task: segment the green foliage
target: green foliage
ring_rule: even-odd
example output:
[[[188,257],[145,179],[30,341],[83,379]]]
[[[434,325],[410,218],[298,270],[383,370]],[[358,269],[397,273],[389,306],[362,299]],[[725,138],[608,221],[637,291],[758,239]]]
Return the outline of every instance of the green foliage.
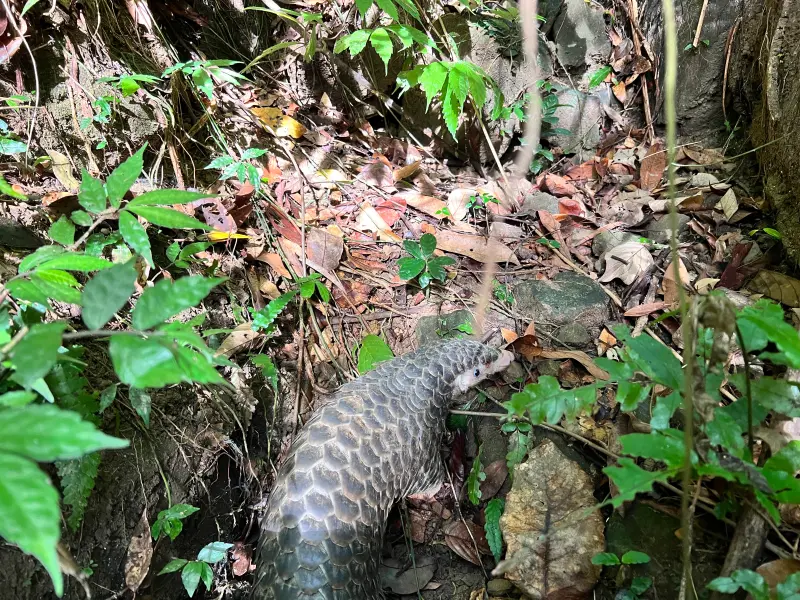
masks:
[[[399,9],[401,9],[420,22],[420,14],[412,0],[356,0],[355,4],[362,17],[366,16],[368,10],[375,4],[383,11],[390,16],[393,20],[398,21],[400,17]]]
[[[189,77],[194,85],[209,101],[213,100],[214,81],[228,83],[237,87],[248,79],[242,75],[226,67],[241,63],[231,60],[220,59],[216,60],[206,60],[200,61],[196,60],[178,63],[169,67],[163,72],[162,77],[168,77],[179,72]]]
[[[493,280],[493,292],[494,296],[498,301],[503,302],[510,304],[514,304],[514,297],[512,293],[509,285],[505,284],[500,284],[497,280]]]
[[[331,295],[329,290],[321,280],[321,275],[318,273],[313,273],[306,277],[297,278],[296,283],[298,284],[301,297],[308,299],[312,298],[317,293],[322,300],[326,303],[330,301]]]
[[[522,463],[528,452],[531,442],[530,438],[531,424],[524,422],[509,422],[502,425],[502,431],[510,434],[508,446],[509,450],[506,457],[509,474],[513,481],[514,470],[517,465]]]
[[[363,339],[359,353],[357,369],[361,375],[373,369],[381,362],[392,359],[394,355],[391,349],[385,341],[379,336],[372,334],[368,334]]]
[[[360,29],[337,40],[334,49],[334,53],[340,53],[348,49],[351,56],[355,57],[363,51],[369,43],[384,63],[386,72],[388,73],[388,65],[394,51],[393,38],[399,42],[403,50],[410,48],[416,43],[420,51],[426,52],[436,48],[435,42],[427,35],[421,31],[411,26],[399,24],[394,24],[386,27],[381,27],[373,29]]]
[[[231,155],[223,155],[216,158],[210,163],[203,168],[207,170],[212,169],[214,170],[218,169],[222,171],[218,180],[227,180],[235,177],[242,183],[250,183],[257,192],[261,184],[261,175],[258,168],[249,162],[266,154],[267,150],[258,148],[249,148],[242,152],[240,159],[236,161]]]
[[[488,502],[484,512],[485,516],[485,523],[484,528],[486,536],[487,542],[495,560],[499,562],[502,557],[503,538],[500,526],[500,518],[504,512],[505,502],[502,498],[494,498]]]
[[[297,290],[292,290],[270,301],[267,306],[259,311],[255,311],[252,307],[247,307],[253,318],[252,329],[255,331],[263,330],[267,334],[274,332],[274,322],[281,313],[298,292]]]
[[[131,96],[141,88],[143,83],[150,84],[159,82],[160,78],[155,76],[137,73],[127,75],[108,77],[102,77],[97,80],[98,83],[107,83],[121,92],[123,98]]]
[[[169,537],[173,541],[181,533],[183,525],[181,521],[201,509],[187,504],[178,504],[159,512],[157,519],[151,526],[151,533],[154,540],[158,540],[163,536]]]
[[[399,275],[403,280],[410,280],[417,278],[421,288],[425,289],[434,279],[444,283],[447,275],[444,267],[455,263],[455,259],[445,256],[433,257],[437,243],[434,235],[427,233],[422,235],[419,242],[412,240],[404,240],[404,247],[412,256],[398,259]]]
[[[77,530],[83,518],[89,497],[94,487],[101,459],[101,453],[95,452],[76,459],[57,462],[56,464],[63,492],[63,500],[65,504],[71,507],[71,512],[67,520],[67,524],[73,532]]]
[[[170,561],[158,574],[159,575],[180,571],[183,585],[188,595],[193,598],[201,580],[208,591],[211,591],[213,580],[213,572],[209,565],[218,563],[225,559],[227,552],[234,545],[221,542],[212,542],[198,552],[197,560],[191,561],[177,558]]]
[[[621,564],[621,562],[619,558],[616,554],[608,552],[603,552],[594,555],[591,560],[592,564],[596,565],[605,566],[615,566]]]
[[[590,76],[589,83],[589,88],[590,90],[604,82],[606,78],[610,75],[612,71],[612,67],[609,65],[605,65],[599,69]]]
[[[480,489],[481,484],[487,477],[480,460],[482,446],[480,446],[476,457],[475,458],[466,483],[467,483],[468,496],[473,505],[478,505],[480,501],[482,493]]]
[[[650,557],[646,553],[635,551],[627,551],[620,557],[613,553],[609,552],[603,552],[595,554],[591,560],[592,564],[601,566],[614,567],[623,565],[617,578],[618,583],[627,580],[629,572],[625,566],[632,565],[645,564],[650,562]],[[652,585],[652,579],[648,577],[633,577],[628,588],[622,589],[616,595],[616,600],[635,600],[647,591]]]
[[[266,355],[256,355],[250,357],[251,361],[257,366],[262,369],[262,373],[272,388],[276,396],[277,396],[279,388],[279,384],[277,368],[272,359],[272,358]]]

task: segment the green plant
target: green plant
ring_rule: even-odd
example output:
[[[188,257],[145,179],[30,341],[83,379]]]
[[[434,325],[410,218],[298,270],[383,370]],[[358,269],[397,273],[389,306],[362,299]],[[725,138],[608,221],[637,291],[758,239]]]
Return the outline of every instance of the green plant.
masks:
[[[173,540],[179,535],[183,527],[182,520],[200,510],[199,508],[186,504],[177,504],[159,512],[157,519],[151,526],[151,533],[154,540],[159,540],[162,536],[166,536]]]
[[[457,331],[463,334],[470,335],[474,335],[474,329],[472,321],[467,317],[462,321],[453,325],[449,324],[447,319],[443,318],[439,319],[439,326],[436,330],[436,334],[441,337],[447,337]],[[463,337],[460,334],[458,337]]]
[[[435,235],[427,233],[422,235],[419,242],[412,240],[404,240],[404,247],[412,256],[398,259],[399,276],[406,281],[418,278],[419,286],[424,289],[434,280],[444,283],[448,274],[443,267],[456,263],[453,258],[445,256],[433,257],[437,244]]]
[[[481,483],[486,480],[487,476],[483,469],[483,466],[480,459],[482,450],[482,445],[481,445],[475,458],[466,483],[467,485],[468,497],[473,505],[478,505],[481,499],[482,493],[480,489]]]
[[[505,501],[500,498],[494,498],[488,502],[484,511],[485,519],[485,523],[484,528],[486,536],[487,542],[495,560],[499,562],[502,557],[502,550],[503,542],[502,531],[500,527],[500,518],[503,514],[505,506]]]
[[[373,334],[368,334],[363,339],[359,353],[357,367],[360,374],[363,374],[371,370],[380,363],[394,357],[392,350],[382,338]]]
[[[10,130],[8,124],[5,120],[0,119],[0,154],[5,154],[26,153],[28,148],[26,143],[14,139],[13,134]]]
[[[225,559],[228,551],[234,545],[217,541],[208,544],[197,554],[197,560],[190,561],[178,558],[171,560],[157,575],[161,575],[180,571],[183,585],[189,597],[193,597],[202,579],[207,591],[211,591],[213,582],[213,572],[210,566],[218,563]]]
[[[589,80],[588,89],[590,90],[598,86],[605,81],[608,76],[612,73],[612,67],[609,65],[605,65],[599,69],[591,75]]]
[[[591,561],[593,565],[611,566],[621,566],[622,568],[617,578],[621,585],[625,585],[631,575],[629,566],[649,563],[650,559],[649,555],[636,551],[627,551],[620,557],[613,553],[607,552],[599,553],[593,556]],[[636,600],[652,586],[652,579],[649,577],[631,577],[627,587],[620,590],[615,597],[616,600]]]
[[[244,151],[238,161],[229,155],[223,155],[216,158],[210,163],[203,168],[206,169],[222,169],[219,180],[226,180],[235,177],[242,183],[249,182],[257,192],[261,183],[261,175],[258,168],[248,162],[253,159],[260,157],[266,154],[267,150],[258,148],[251,148]]]
[[[176,190],[155,190],[126,201],[124,197],[142,169],[144,147],[116,168],[103,183],[84,171],[78,199],[81,208],[53,223],[49,233],[55,244],[41,247],[21,260],[15,275],[0,285],[0,472],[0,536],[39,560],[51,576],[56,594],[63,594],[63,581],[56,549],[60,536],[59,494],[36,462],[53,462],[61,480],[64,504],[70,508],[66,524],[75,531],[80,523],[100,464],[100,450],[126,447],[129,441],[106,435],[99,430],[105,410],[114,409],[120,383],[127,389],[129,403],[148,425],[151,399],[145,390],[184,382],[229,385],[216,370],[216,366],[233,364],[213,353],[195,329],[203,323],[203,314],[183,323],[170,320],[183,311],[196,306],[224,279],[195,276],[157,280],[134,299],[138,274],[135,264],[140,258],[153,265],[147,231],[136,217],[166,228],[209,229],[206,225],[168,206],[189,202],[209,195]],[[82,374],[86,366],[80,339],[108,340],[108,351],[117,381],[95,392]],[[76,331],[65,321],[47,317],[55,301],[82,307],[83,330]],[[120,230],[93,238],[94,228],[115,217]],[[75,241],[77,227],[87,230]],[[103,255],[113,246],[111,261]],[[114,328],[103,329],[115,317]]]
[[[281,313],[298,292],[298,290],[292,290],[272,300],[262,309],[258,311],[249,306],[248,309],[253,319],[252,328],[255,331],[263,331],[268,335],[274,332],[275,327],[274,322]]]
[[[544,237],[536,239],[536,242],[545,246],[552,249],[559,249],[561,245],[558,241],[554,240],[550,240]]]
[[[800,573],[794,573],[788,576],[786,580],[776,585],[775,594],[771,596],[769,586],[760,573],[746,569],[741,569],[733,572],[730,577],[720,577],[713,580],[707,585],[708,589],[727,594],[734,594],[741,590],[746,591],[753,600],[798,600],[800,596]]]
[[[504,302],[509,304],[513,304],[515,299],[512,293],[509,285],[499,283],[496,279],[493,282],[493,293],[496,299],[501,302]]]
[[[187,269],[194,264],[198,264],[200,262],[194,259],[195,255],[211,247],[213,243],[207,242],[193,242],[187,245],[182,248],[177,242],[172,242],[166,251],[166,255],[172,265],[179,268]]]
[[[352,58],[363,52],[365,47],[369,43],[384,63],[386,72],[388,73],[388,64],[394,52],[394,44],[392,40],[396,39],[400,44],[402,50],[411,49],[416,42],[419,52],[427,53],[436,48],[435,42],[426,34],[410,25],[395,24],[373,29],[360,29],[337,40],[334,46],[334,53],[340,53],[348,49]]]
[[[299,287],[299,291],[302,298],[308,299],[312,298],[317,293],[322,300],[322,301],[326,303],[330,301],[331,295],[330,291],[321,280],[322,276],[318,273],[312,273],[311,275],[299,278],[295,281]]]
[[[166,68],[161,77],[168,77],[175,73],[180,72],[190,77],[195,87],[207,97],[209,101],[213,99],[214,80],[228,83],[236,87],[249,80],[238,72],[225,68],[241,62],[224,59],[218,60],[210,60],[181,62]]]

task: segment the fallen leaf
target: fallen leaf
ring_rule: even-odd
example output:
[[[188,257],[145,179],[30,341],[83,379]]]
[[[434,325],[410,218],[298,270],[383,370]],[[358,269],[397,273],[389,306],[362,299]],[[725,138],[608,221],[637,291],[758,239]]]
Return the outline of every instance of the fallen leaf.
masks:
[[[480,554],[488,555],[491,554],[485,535],[483,528],[469,521],[459,520],[453,520],[446,522],[443,526],[443,530],[446,544],[459,556],[467,561],[480,566],[482,562],[480,558]]]
[[[481,497],[481,501],[487,501],[494,497],[500,490],[508,476],[508,471],[507,462],[504,458],[491,463],[484,468],[484,472],[487,478],[480,484]]]
[[[641,189],[651,191],[660,185],[667,163],[667,159],[663,142],[659,140],[653,143],[648,150],[647,154],[641,163],[640,174]]]
[[[51,160],[51,167],[55,176],[62,185],[70,192],[77,193],[80,187],[80,182],[76,180],[72,173],[72,166],[69,160],[66,156],[55,150],[47,150],[47,153]]]
[[[651,302],[653,303],[642,304],[631,308],[625,311],[624,316],[629,317],[638,317],[645,316],[664,309],[672,305],[663,301]]]
[[[324,229],[316,228],[308,228],[306,234],[306,245],[307,257],[317,264],[330,271],[336,269],[338,266],[344,251],[344,243],[342,239]]]
[[[580,217],[586,217],[588,213],[584,204],[578,200],[567,198],[560,198],[558,204],[560,213]]]
[[[291,275],[284,265],[281,256],[276,253],[263,252],[255,259],[266,263],[275,270],[277,274],[284,278],[291,279]]]
[[[146,507],[142,513],[140,519],[134,529],[128,547],[128,552],[125,567],[125,577],[126,587],[135,593],[143,582],[149,571],[153,550],[151,531],[147,516]]]
[[[471,198],[475,196],[478,192],[473,189],[467,189],[459,188],[451,191],[447,200],[447,208],[453,221],[461,221],[465,219],[469,212],[467,207]]]
[[[793,308],[800,307],[800,280],[775,271],[767,270],[760,270],[750,282],[747,287],[751,290],[764,295],[785,305]]]
[[[582,351],[542,350],[539,355],[540,358],[559,360],[570,359],[577,361],[594,377],[601,380],[608,380],[609,374],[602,369],[597,367],[589,355]]]
[[[403,167],[397,169],[393,172],[393,176],[395,181],[399,181],[407,179],[411,177],[416,174],[419,170],[421,163],[421,159],[414,162]]]
[[[334,187],[338,184],[348,184],[352,183],[352,179],[343,172],[337,169],[321,169],[316,172],[314,176],[310,178],[310,183],[315,185],[326,184],[330,187]]]
[[[716,208],[722,211],[728,221],[738,212],[739,206],[734,190],[731,188],[722,197],[715,207]]]
[[[394,594],[403,595],[416,594],[430,582],[436,572],[436,559],[432,556],[421,556],[416,558],[415,565],[405,570],[403,562],[396,559],[383,559],[380,569],[381,581],[384,587],[389,588]]]
[[[476,236],[443,230],[439,230],[435,233],[437,240],[437,248],[443,251],[467,256],[479,262],[486,263],[495,262],[499,263],[510,262],[515,265],[520,265],[519,260],[511,249],[495,239],[487,239],[480,236]]]
[[[543,350],[535,334],[529,334],[527,333],[513,341],[510,345],[516,353],[520,354],[529,361],[539,358]]]
[[[625,82],[623,80],[619,80],[618,83],[612,86],[612,92],[619,102],[624,105],[627,99]]]
[[[239,351],[246,348],[254,340],[263,335],[261,332],[253,331],[251,322],[245,322],[236,327],[223,341],[217,350],[216,354],[229,358]]]
[[[719,150],[713,149],[696,149],[690,146],[685,146],[682,149],[686,156],[690,158],[695,163],[699,165],[719,164],[721,165],[725,159],[724,155]]]
[[[501,327],[500,329],[501,335],[506,343],[509,344],[515,341],[519,337],[514,331]]]
[[[544,176],[543,184],[552,195],[557,196],[571,196],[577,193],[577,189],[573,184],[563,177],[549,173]]]
[[[638,242],[630,241],[615,247],[605,252],[600,259],[605,263],[605,269],[603,274],[597,281],[606,283],[618,278],[628,286],[642,273],[649,269],[654,262],[652,257],[646,246]]]
[[[605,219],[616,221],[632,226],[641,223],[644,219],[644,213],[641,204],[635,201],[627,200],[628,201],[615,202],[609,206],[602,207],[598,212]]]
[[[369,164],[363,168],[357,179],[381,189],[395,189],[395,180],[391,168],[387,165],[380,161],[376,161]]]
[[[699,294],[704,294],[715,287],[715,285],[721,280],[717,278],[702,278],[695,282],[695,288]]]
[[[284,115],[282,109],[271,107],[255,107],[250,109],[253,114],[258,117],[262,124],[271,129],[277,137],[291,137],[299,140],[308,130],[300,123],[292,117]]]
[[[404,196],[408,205],[428,215],[441,220],[447,217],[440,212],[447,206],[446,203],[434,197],[422,195],[417,193],[415,193]]]
[[[397,242],[401,242],[402,238],[395,234],[369,201],[364,201],[360,206],[361,211],[357,217],[357,222],[363,232],[364,230],[377,233],[379,239]]]
[[[232,565],[232,570],[235,576],[240,577],[255,569],[255,565],[252,561],[252,553],[249,547],[239,542],[235,542],[234,547],[231,551]]]
[[[800,560],[786,558],[788,559],[779,559],[768,562],[761,565],[755,571],[762,576],[770,588],[771,596],[775,593],[777,585],[784,582],[789,576],[800,571]]]
[[[559,243],[560,247],[565,247],[566,245],[565,241],[561,232],[561,228],[556,219],[551,213],[543,210],[537,211],[537,215],[542,225],[548,232],[552,234],[553,238]]]
[[[566,171],[565,176],[572,181],[582,181],[594,179],[596,175],[594,159],[575,166],[571,167]]]
[[[664,296],[664,300],[667,304],[672,305],[677,303],[679,298],[678,285],[686,286],[690,285],[689,273],[681,259],[678,259],[678,267],[680,279],[680,283],[676,282],[675,275],[674,262],[670,262],[665,268],[665,273],[662,282],[662,292]]]
[[[398,195],[396,195],[375,205],[375,209],[385,222],[389,228],[393,227],[395,223],[399,220],[406,209],[406,203],[405,199]]]
[[[599,339],[600,345],[599,354],[604,355],[606,351],[616,345],[617,341],[616,337],[605,327],[600,334]]]

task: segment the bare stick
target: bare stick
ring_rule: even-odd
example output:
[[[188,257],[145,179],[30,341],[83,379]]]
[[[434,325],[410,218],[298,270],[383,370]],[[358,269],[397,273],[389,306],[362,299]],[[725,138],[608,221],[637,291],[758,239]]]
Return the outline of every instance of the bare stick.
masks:
[[[700,13],[696,30],[695,36],[693,41],[693,45],[695,48],[698,47],[700,40],[703,25],[708,3],[708,0],[704,0]]]
[[[539,71],[538,64],[538,29],[537,18],[538,4],[537,0],[520,0],[519,7],[523,38],[523,47],[525,60],[531,67],[533,75],[533,84],[531,94],[531,101],[528,106],[524,137],[524,144],[518,156],[515,168],[517,176],[524,177],[528,174],[533,156],[539,145],[541,129],[541,100],[537,84]]]

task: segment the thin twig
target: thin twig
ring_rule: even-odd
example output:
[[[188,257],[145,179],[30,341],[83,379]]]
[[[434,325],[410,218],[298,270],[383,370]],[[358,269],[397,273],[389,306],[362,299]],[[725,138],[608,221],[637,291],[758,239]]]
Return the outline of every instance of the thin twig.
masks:
[[[696,30],[693,42],[693,47],[697,48],[700,41],[703,26],[708,4],[708,0],[704,0],[700,13]]]
[[[537,0],[521,0],[519,4],[520,18],[523,37],[523,48],[525,60],[529,65],[532,75],[531,98],[527,110],[524,138],[524,142],[516,162],[515,169],[517,177],[524,177],[528,174],[533,157],[539,145],[541,130],[541,99],[537,85],[538,77],[538,29],[537,16],[538,4]]]

